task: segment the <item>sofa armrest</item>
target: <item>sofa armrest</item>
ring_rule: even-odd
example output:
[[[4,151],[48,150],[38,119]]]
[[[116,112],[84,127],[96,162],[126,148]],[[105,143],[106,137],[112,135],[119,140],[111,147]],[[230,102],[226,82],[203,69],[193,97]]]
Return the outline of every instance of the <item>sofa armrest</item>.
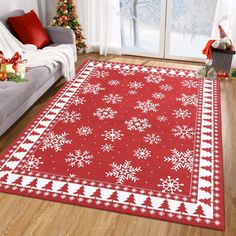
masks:
[[[48,26],[44,28],[47,32],[49,36],[53,43],[58,44],[74,44],[75,46],[75,34],[73,30],[67,28],[61,27]]]

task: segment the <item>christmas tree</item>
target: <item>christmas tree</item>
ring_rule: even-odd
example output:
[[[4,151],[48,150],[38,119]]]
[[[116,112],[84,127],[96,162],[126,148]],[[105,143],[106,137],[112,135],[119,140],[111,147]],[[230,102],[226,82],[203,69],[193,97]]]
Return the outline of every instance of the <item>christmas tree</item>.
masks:
[[[76,39],[76,43],[77,51],[79,51],[82,49],[86,48],[85,41],[85,39],[82,34],[82,30],[80,24],[79,24],[77,19],[76,10],[72,0],[59,0],[57,4],[56,11],[56,15],[53,19],[52,26],[57,26],[64,27],[72,29],[75,33]]]

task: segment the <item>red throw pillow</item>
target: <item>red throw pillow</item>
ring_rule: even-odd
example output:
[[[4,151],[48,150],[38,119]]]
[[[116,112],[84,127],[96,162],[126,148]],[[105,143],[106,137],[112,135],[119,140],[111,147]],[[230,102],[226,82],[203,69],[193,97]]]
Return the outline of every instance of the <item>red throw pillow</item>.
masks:
[[[51,41],[45,30],[42,25],[38,17],[35,12],[32,9],[30,12],[25,14],[21,16],[13,17],[9,17],[8,19],[8,23],[12,29],[15,34],[16,37],[24,44],[33,44],[38,48],[42,48],[48,45]]]

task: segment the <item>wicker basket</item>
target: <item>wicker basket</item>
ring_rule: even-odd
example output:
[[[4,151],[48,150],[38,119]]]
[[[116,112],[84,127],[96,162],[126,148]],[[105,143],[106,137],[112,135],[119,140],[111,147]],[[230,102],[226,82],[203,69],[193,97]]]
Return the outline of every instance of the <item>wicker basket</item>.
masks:
[[[235,53],[235,51],[233,51],[221,49],[212,48],[212,57],[213,61],[212,65],[215,69],[217,72],[221,70],[223,70],[229,74],[230,74],[231,67],[233,56]]]

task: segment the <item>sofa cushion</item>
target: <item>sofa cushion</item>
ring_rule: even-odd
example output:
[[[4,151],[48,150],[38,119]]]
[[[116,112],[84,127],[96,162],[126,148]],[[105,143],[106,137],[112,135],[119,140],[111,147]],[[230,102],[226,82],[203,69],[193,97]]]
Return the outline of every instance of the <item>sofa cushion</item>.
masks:
[[[47,82],[52,75],[58,72],[58,70],[61,70],[60,65],[57,65],[52,72],[46,67],[37,67],[30,69],[26,74],[26,78],[30,81],[20,83],[10,82],[8,81],[0,82],[0,101],[2,101],[0,104],[0,123],[2,123],[9,116],[23,103],[34,94],[34,92],[40,88],[43,84]]]
[[[42,48],[46,46],[50,43],[50,39],[42,25],[36,14],[32,9],[30,12],[25,14],[21,16],[11,17],[8,18],[8,23],[18,39],[24,44],[33,44],[38,48]]]

